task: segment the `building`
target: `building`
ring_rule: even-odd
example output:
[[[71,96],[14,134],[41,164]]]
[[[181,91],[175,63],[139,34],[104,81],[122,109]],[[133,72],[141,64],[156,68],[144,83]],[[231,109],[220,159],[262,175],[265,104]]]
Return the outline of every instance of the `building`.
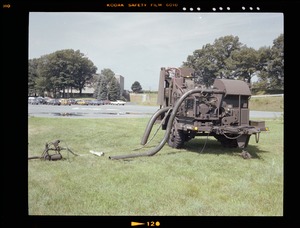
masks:
[[[120,94],[122,95],[124,91],[124,77],[122,75],[116,74],[115,73],[115,77],[120,85]]]

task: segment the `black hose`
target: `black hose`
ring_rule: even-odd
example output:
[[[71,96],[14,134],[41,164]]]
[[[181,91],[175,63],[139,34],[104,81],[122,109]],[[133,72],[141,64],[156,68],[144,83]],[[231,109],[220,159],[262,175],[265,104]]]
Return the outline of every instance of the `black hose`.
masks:
[[[151,149],[148,151],[141,153],[132,154],[115,156],[110,156],[109,159],[115,159],[113,160],[121,159],[138,157],[143,156],[152,156],[162,149],[162,148],[168,140],[170,132],[172,128],[172,125],[178,110],[180,106],[185,99],[192,94],[197,93],[205,92],[224,93],[224,92],[219,90],[205,89],[197,88],[186,92],[180,98],[176,103],[170,116],[166,130],[165,134],[161,142],[155,148]],[[152,125],[147,127],[151,129],[155,121],[155,118],[151,121]],[[154,115],[157,116],[158,118],[158,115]],[[149,130],[150,129],[146,130],[149,131]]]
[[[163,113],[167,112],[170,108],[171,107],[166,107],[161,109],[160,109],[155,112],[151,118],[148,123],[145,131],[141,141],[141,145],[145,145],[147,143],[148,139],[149,136],[152,130],[152,128],[157,118]]]
[[[34,159],[40,159],[44,157],[38,156],[32,156],[27,158],[29,159],[27,160]]]

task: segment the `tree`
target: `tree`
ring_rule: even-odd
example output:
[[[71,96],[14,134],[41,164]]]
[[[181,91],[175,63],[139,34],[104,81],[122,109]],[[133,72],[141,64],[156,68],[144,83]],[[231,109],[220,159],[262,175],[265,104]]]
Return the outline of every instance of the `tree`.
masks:
[[[250,84],[253,77],[257,76],[259,83],[255,83],[257,87],[262,86],[269,89],[283,89],[284,81],[283,36],[281,33],[273,42],[272,48],[267,47],[263,47],[258,50],[248,47],[240,42],[238,37],[230,35],[216,39],[213,44],[206,44],[200,49],[194,51],[193,54],[187,57],[187,61],[183,62],[183,66],[194,68],[195,72],[196,80],[203,85],[209,86],[213,83],[215,78],[224,78],[244,80]]]
[[[77,90],[78,88],[80,95],[82,92],[82,90],[86,85],[89,81],[93,79],[93,75],[95,74],[97,70],[97,66],[94,66],[93,62],[90,60],[77,50],[76,52],[71,53],[71,60],[73,63],[73,65],[70,65],[69,70],[71,74],[71,81],[70,81],[74,86]]]
[[[112,78],[112,79],[109,84],[108,95],[109,100],[114,101],[119,99],[120,97],[120,88],[119,84],[115,78]]]
[[[37,76],[35,79],[35,86],[40,89],[51,92],[56,93],[62,90],[64,95],[66,90],[74,88],[79,90],[82,94],[82,90],[86,85],[93,77],[97,70],[92,61],[85,57],[79,50],[75,51],[71,49],[65,49],[67,50],[62,50],[43,56],[38,59],[38,63],[36,69]],[[30,78],[33,78],[34,71],[30,68],[28,73]]]
[[[274,88],[275,89],[283,89],[284,81],[284,39],[283,34],[281,34],[273,41],[273,45],[271,49],[271,57],[272,57],[268,63],[267,68],[268,74],[269,72],[270,87]]]
[[[99,76],[96,80],[94,77],[95,83],[93,97],[97,99],[99,92],[101,82],[101,78],[99,74]]]
[[[232,74],[234,78],[246,81],[246,82],[251,83],[251,78],[255,76],[259,70],[261,70],[259,59],[259,54],[255,49],[244,46],[240,50],[236,50],[232,53],[231,58],[228,59],[231,61],[227,61],[227,64],[228,68],[232,70]],[[228,63],[230,62],[231,64]]]
[[[215,76],[219,78],[231,78],[234,76],[232,75],[233,71],[227,61],[227,60],[231,58],[232,54],[232,53],[236,52],[240,50],[242,46],[242,44],[237,36],[228,35],[228,36],[221,37],[215,40],[213,44],[213,49],[212,54],[214,57],[214,61],[217,67],[217,71]]]
[[[37,69],[38,67],[38,59],[33,59],[28,61],[28,95],[32,95],[36,96],[39,91],[37,91],[36,85],[36,81],[38,77]]]
[[[239,38],[236,36],[229,35],[231,36],[226,36],[215,40],[213,44],[207,44],[202,47],[202,49],[194,50],[193,55],[189,55],[186,62],[183,62],[183,66],[192,67],[195,71],[195,75],[198,79],[199,83],[209,86],[213,83],[215,78],[232,78],[233,69],[232,71],[233,66],[227,64],[231,63],[228,60],[231,56],[233,52],[240,49],[242,44],[239,42]]]
[[[283,34],[280,34],[273,42],[273,47],[263,47],[258,50],[259,54],[259,61],[261,66],[261,70],[258,74],[258,81],[254,85],[255,89],[260,90],[264,90],[268,89],[271,90],[284,89],[284,41]]]
[[[132,84],[131,88],[134,93],[138,93],[142,92],[142,87],[138,81],[136,81]]]
[[[108,99],[111,100],[115,100],[120,99],[120,86],[118,82],[115,77],[115,73],[110,69],[108,68],[104,68],[101,72],[100,76],[97,81],[95,91],[97,92],[96,97],[98,99],[104,100]]]
[[[212,45],[208,44],[204,46],[203,45],[202,49],[195,50],[192,55],[188,56],[187,60],[188,61],[183,63],[183,66],[192,67],[195,71],[195,75],[197,79],[198,83],[200,83],[207,86],[211,85],[216,77],[217,71],[218,70],[213,56],[212,53],[213,49]]]
[[[101,76],[105,77],[108,83],[115,78],[115,74],[112,70],[108,68],[105,68],[101,70]]]
[[[108,89],[107,82],[105,78],[103,78],[99,77],[103,80],[100,80],[100,85],[97,98],[101,100],[107,100],[108,98]]]

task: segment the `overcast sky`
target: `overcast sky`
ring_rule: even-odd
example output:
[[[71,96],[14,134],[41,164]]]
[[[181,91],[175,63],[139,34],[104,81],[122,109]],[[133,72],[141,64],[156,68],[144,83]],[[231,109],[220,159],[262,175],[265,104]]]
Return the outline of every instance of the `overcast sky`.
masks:
[[[272,46],[274,41],[283,31],[283,13],[277,13],[151,13],[119,13],[89,12],[85,13],[67,12],[31,12],[29,16],[29,59],[38,58],[43,55],[52,53],[59,50],[68,49],[78,50],[90,59],[98,69],[96,73],[100,73],[102,69],[109,68],[116,74],[121,74],[125,79],[125,89],[131,90],[131,85],[138,80],[144,90],[157,90],[160,67],[180,67],[185,60],[197,49],[201,49],[203,45],[212,44],[217,39],[229,35],[238,36],[241,43],[256,49],[265,46]]]

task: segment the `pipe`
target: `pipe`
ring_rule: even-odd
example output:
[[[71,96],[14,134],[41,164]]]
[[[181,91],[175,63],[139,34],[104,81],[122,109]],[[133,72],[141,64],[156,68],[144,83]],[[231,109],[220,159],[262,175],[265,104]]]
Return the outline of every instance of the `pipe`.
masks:
[[[32,156],[27,158],[29,159],[27,160],[34,159],[40,159],[44,157],[38,156]]]
[[[155,155],[158,151],[160,151],[165,144],[169,138],[169,135],[172,128],[172,125],[178,110],[180,106],[186,98],[192,94],[197,93],[205,92],[224,93],[223,91],[219,90],[205,89],[197,88],[188,91],[181,96],[180,98],[176,103],[170,116],[165,134],[161,142],[155,148],[151,149],[148,151],[141,153],[132,154],[115,156],[109,156],[109,159],[117,160],[118,159],[132,158],[136,157],[145,156],[151,156]],[[149,126],[149,128],[152,128],[154,121],[153,119],[152,122],[152,126]]]
[[[145,131],[141,141],[141,145],[145,145],[147,143],[148,139],[149,136],[151,131],[152,131],[152,128],[156,120],[162,113],[167,112],[170,108],[171,107],[167,107],[160,109],[156,111],[149,121],[148,123]]]

